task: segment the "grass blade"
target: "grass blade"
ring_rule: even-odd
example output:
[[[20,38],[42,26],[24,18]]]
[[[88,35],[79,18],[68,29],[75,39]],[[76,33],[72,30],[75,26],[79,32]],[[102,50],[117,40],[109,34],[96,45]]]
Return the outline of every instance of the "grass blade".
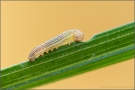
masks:
[[[104,32],[103,32],[93,36],[93,38],[85,42],[75,43],[77,42],[72,43],[70,46],[68,45],[61,46],[58,50],[54,50],[53,52],[49,52],[49,54],[46,54],[42,57],[37,58],[35,62],[31,62],[27,61],[21,63],[1,70],[0,73],[3,73],[0,77],[2,81],[1,85],[2,89],[22,89],[34,87],[42,84],[46,84],[55,81],[65,78],[82,73],[88,71],[103,67],[109,65],[129,59],[134,57],[134,48],[135,50],[134,43],[134,37],[135,31],[134,33],[135,23],[133,22],[130,23]]]

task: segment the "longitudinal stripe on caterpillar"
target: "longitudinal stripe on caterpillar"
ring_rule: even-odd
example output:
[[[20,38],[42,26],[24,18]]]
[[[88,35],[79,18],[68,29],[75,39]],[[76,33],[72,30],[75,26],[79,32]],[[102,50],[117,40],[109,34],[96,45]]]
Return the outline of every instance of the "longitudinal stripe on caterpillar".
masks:
[[[47,41],[40,45],[34,48],[30,53],[28,58],[30,61],[34,61],[36,57],[37,57],[44,54],[45,51],[47,54],[50,49],[52,52],[55,47],[56,49],[60,46],[66,43],[70,44],[70,43],[74,41],[79,42],[77,41],[82,41],[84,37],[84,35],[81,31],[73,29],[71,30],[66,31],[59,35],[54,38],[50,39],[52,40]]]

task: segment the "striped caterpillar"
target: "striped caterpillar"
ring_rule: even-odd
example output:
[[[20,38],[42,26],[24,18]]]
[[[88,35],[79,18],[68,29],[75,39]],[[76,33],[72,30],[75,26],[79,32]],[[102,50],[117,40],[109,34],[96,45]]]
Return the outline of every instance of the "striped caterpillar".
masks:
[[[44,53],[44,52],[48,53],[49,50],[53,51],[54,48],[58,49],[58,47],[66,43],[70,44],[71,42],[76,41],[76,42],[81,41],[83,40],[84,36],[82,32],[78,30],[72,29],[67,31],[66,31],[59,35],[54,38],[50,39],[52,40],[47,41],[40,45],[34,48],[30,53],[28,58],[32,63],[35,59],[35,58],[41,55],[41,57]]]

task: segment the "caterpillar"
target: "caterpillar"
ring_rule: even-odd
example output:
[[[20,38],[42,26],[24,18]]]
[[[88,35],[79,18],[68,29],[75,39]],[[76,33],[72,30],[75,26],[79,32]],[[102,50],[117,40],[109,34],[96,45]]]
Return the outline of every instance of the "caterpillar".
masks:
[[[50,40],[49,40],[34,48],[30,53],[28,57],[29,61],[33,62],[34,60],[35,62],[35,58],[43,55],[46,51],[47,54],[49,50],[53,51],[54,47],[56,49],[58,49],[59,46],[63,45],[68,43],[70,45],[71,42],[79,42],[83,40],[84,36],[84,35],[81,31],[74,29],[70,29],[72,30],[68,30],[59,35],[55,37]]]

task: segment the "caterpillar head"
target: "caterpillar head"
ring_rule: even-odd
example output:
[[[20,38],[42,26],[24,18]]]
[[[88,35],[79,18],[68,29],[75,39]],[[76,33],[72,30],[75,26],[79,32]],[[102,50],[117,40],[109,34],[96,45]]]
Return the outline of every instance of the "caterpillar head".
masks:
[[[84,36],[84,35],[81,31],[77,30],[76,29],[75,34],[74,41],[79,42],[83,40]]]

